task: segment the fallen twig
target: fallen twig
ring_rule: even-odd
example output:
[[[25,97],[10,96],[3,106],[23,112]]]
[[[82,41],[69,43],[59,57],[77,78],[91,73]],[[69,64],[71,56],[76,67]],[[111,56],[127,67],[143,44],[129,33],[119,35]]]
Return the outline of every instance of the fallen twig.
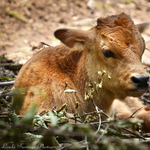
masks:
[[[144,137],[138,134],[137,134],[134,132],[126,128],[124,128],[124,130],[134,135],[135,136],[144,140],[146,140]]]
[[[1,65],[0,63],[0,67],[16,67],[21,68],[22,66],[22,64],[18,64],[10,63],[2,63]]]
[[[0,86],[6,86],[13,85],[15,81],[9,81],[5,82],[0,82]]]
[[[44,42],[41,42],[41,44],[48,46],[50,46],[50,45]]]
[[[108,123],[105,129],[101,135],[99,137],[96,142],[97,143],[101,140],[107,130],[109,126],[109,125]]]
[[[8,15],[11,16],[12,16],[20,20],[25,23],[29,22],[28,21],[24,16],[20,14],[16,11],[11,11],[9,8],[6,10]]]
[[[2,98],[9,95],[10,96],[14,95],[13,94],[12,90],[10,89],[11,90],[6,90],[1,93],[0,94],[0,98]]]
[[[130,116],[124,119],[121,120],[127,120],[131,118],[134,118],[134,114],[135,114],[141,109],[142,109],[142,107],[138,109]]]

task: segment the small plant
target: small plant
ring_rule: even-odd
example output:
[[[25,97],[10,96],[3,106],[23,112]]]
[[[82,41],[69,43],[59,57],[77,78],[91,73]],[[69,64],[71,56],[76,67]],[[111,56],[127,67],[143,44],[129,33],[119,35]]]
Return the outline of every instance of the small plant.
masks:
[[[132,3],[132,0],[125,0],[126,3]]]

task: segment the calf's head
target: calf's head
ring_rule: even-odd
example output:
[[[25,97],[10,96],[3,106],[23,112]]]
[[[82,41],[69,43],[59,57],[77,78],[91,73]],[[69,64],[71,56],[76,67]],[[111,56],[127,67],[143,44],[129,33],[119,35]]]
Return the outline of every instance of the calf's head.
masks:
[[[89,80],[93,81],[97,81],[97,72],[100,71],[105,70],[107,74],[112,77],[110,81],[107,76],[103,76],[103,90],[106,90],[114,94],[116,98],[124,98],[127,96],[139,96],[143,94],[147,90],[148,86],[149,76],[144,69],[141,63],[141,58],[143,53],[145,49],[145,44],[144,40],[138,30],[137,26],[133,22],[129,16],[123,13],[123,14],[110,16],[106,18],[101,18],[97,20],[97,25],[91,29],[87,31],[66,29],[60,29],[55,32],[55,36],[59,39],[67,46],[73,48],[73,50],[79,50],[83,51],[84,59],[86,61],[82,62],[85,66]]]

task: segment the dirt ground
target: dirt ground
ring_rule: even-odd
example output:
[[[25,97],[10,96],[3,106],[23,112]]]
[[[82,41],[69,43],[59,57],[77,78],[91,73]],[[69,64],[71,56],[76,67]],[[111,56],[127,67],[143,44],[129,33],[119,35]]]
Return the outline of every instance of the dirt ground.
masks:
[[[130,15],[133,20],[137,23],[149,22],[150,12],[150,3],[145,0],[102,0],[67,0],[7,0],[0,0],[0,55],[6,54],[7,58],[20,63],[23,64],[35,53],[35,48],[41,43],[39,42],[44,42],[51,45],[56,45],[60,42],[54,38],[53,34],[56,29],[61,28],[66,28],[68,27],[82,29],[86,30],[93,26],[96,22],[96,19],[100,17],[106,17],[107,15],[118,14],[124,12]],[[146,41],[150,41],[150,25],[143,34]]]

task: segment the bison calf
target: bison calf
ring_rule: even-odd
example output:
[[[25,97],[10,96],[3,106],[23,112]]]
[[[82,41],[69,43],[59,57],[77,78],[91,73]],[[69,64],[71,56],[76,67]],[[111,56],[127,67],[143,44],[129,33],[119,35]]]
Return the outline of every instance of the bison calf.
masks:
[[[79,102],[78,112],[81,114],[85,112],[95,111],[95,108],[91,102],[87,103],[85,100],[85,88],[87,82],[99,82],[98,72],[105,70],[107,74],[112,78],[110,79],[106,76],[101,77],[103,81],[102,86],[103,87],[98,89],[99,97],[93,97],[94,101],[97,106],[109,114],[116,108],[118,116],[123,118],[128,117],[132,114],[131,108],[136,107],[136,109],[143,106],[137,99],[133,102],[140,105],[130,105],[129,107],[126,101],[126,110],[123,103],[114,99],[118,99],[122,101],[128,96],[140,97],[148,88],[149,76],[144,69],[141,63],[141,58],[145,48],[145,44],[144,40],[139,32],[137,27],[128,15],[121,13],[123,14],[109,16],[106,18],[98,18],[96,26],[87,31],[71,29],[60,29],[54,32],[55,36],[64,44],[58,46],[45,48],[33,56],[21,69],[16,79],[14,86],[17,87],[22,87],[26,89],[23,107],[19,113],[23,114],[31,104],[35,101],[39,103],[37,112],[41,113],[45,111],[50,110],[55,106],[59,108],[62,104],[67,103],[69,107],[69,112],[72,113],[75,111],[75,103]],[[69,89],[74,89],[76,93],[63,93],[66,81]],[[147,118],[138,116],[140,118]],[[142,116],[146,112],[146,109]]]

